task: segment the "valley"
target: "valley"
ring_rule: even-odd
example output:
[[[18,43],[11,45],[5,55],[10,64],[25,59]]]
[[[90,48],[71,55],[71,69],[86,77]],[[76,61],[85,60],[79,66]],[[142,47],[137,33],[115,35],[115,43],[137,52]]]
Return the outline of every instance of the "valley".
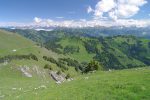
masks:
[[[150,100],[150,0],[0,0],[0,76],[0,100]]]
[[[93,37],[85,36],[80,36],[79,34],[73,35],[68,33],[58,32],[57,31],[57,35],[53,33],[46,33],[50,39],[43,38],[41,42],[40,38],[32,39],[34,38],[28,38],[33,35],[28,30],[29,34],[27,35],[21,36],[19,32],[14,32],[16,33],[0,30],[0,99],[9,100],[42,100],[53,99],[64,100],[72,98],[68,100],[80,100],[87,99],[85,100],[97,99],[99,98],[108,100],[111,98],[112,100],[128,98],[129,99],[143,99],[148,100],[150,88],[149,89],[150,77],[149,60],[150,55],[150,51],[149,44],[150,40],[143,38],[139,38],[132,36],[124,36],[102,37],[97,38]],[[55,81],[56,75],[57,73],[58,77],[64,77],[63,81],[59,80]],[[39,35],[45,34],[42,30]],[[50,76],[54,74],[54,78]]]

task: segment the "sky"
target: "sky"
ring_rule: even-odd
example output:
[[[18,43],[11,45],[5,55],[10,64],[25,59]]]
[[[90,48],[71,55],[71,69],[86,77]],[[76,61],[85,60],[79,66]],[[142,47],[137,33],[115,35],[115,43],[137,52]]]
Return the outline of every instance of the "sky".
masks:
[[[77,26],[81,27],[102,25],[107,26],[119,25],[123,25],[132,26],[130,25],[145,26],[150,25],[150,0],[0,0],[0,26],[20,26],[29,25],[50,26],[63,26],[70,27],[68,26],[77,27]]]

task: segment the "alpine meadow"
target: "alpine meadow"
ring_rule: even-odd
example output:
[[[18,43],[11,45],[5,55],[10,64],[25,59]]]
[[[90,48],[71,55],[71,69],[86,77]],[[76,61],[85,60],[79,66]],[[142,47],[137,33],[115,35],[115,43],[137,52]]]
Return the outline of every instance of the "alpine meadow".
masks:
[[[69,0],[37,0],[23,1],[16,0],[12,1],[6,0],[4,1],[0,1],[0,10],[1,14],[0,19],[0,100],[149,100],[150,98],[150,11],[149,13],[150,5],[150,0]]]

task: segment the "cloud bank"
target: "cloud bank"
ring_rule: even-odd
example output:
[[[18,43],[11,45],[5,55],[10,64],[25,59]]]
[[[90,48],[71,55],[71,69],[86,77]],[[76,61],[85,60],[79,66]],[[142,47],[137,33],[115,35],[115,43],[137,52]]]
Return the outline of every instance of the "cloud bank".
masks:
[[[89,5],[89,8],[87,10],[88,13],[93,13],[94,19],[100,19],[104,17],[105,17],[115,20],[120,19],[129,18],[133,16],[139,12],[140,8],[141,7],[147,3],[147,1],[145,0],[100,0],[96,5],[94,11]],[[106,16],[103,15],[107,14],[106,15]]]
[[[115,21],[111,20],[88,20],[84,19],[76,20],[68,20],[60,21],[56,21],[49,19],[45,19],[37,18],[42,20],[41,22],[34,20],[34,25],[44,27],[56,26],[57,27],[90,27],[103,26],[107,27],[116,26],[123,26],[128,27],[132,26],[141,27],[145,27],[150,26],[150,20],[143,20],[127,19],[119,19]]]
[[[145,27],[150,26],[150,20],[146,19],[141,20],[129,19],[117,19],[116,21],[112,20],[99,20],[95,19],[89,20],[84,19],[76,20],[67,20],[57,21],[50,19],[45,19],[36,17],[32,20],[34,21],[30,23],[20,23],[12,22],[4,23],[0,23],[0,27],[12,27],[10,26],[19,27],[26,27],[30,28],[35,27],[71,27],[75,28],[90,27],[98,27],[102,26],[106,27],[119,26],[131,27],[132,26],[141,27]]]
[[[58,21],[50,19],[47,19],[36,17],[32,20],[34,21],[30,23],[17,23],[13,22],[5,23],[0,23],[0,26],[3,27],[7,26],[28,27],[94,27],[103,26],[107,27],[116,26],[123,26],[128,27],[132,26],[141,27],[145,27],[150,26],[150,19],[143,19],[139,20],[133,19],[131,18],[139,12],[141,7],[148,3],[146,0],[99,0],[97,4],[93,8],[90,6],[87,7],[87,13],[92,15],[93,16],[91,20],[82,19],[76,20],[65,20],[62,18],[65,18],[60,16],[58,17],[54,17],[58,19],[63,19]],[[77,14],[74,12],[67,12],[70,14]]]

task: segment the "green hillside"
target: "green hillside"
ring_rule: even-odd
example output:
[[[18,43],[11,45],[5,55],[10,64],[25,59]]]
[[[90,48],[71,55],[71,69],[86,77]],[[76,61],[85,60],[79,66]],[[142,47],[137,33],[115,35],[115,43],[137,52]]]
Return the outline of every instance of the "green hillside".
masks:
[[[148,66],[150,57],[150,48],[149,46],[150,40],[128,36],[101,37],[95,38],[96,37],[79,36],[77,35],[75,36],[68,33],[63,33],[61,32],[56,35],[47,34],[51,39],[41,44],[41,42],[34,42],[22,36],[17,33],[13,33],[2,30],[0,30],[0,99],[9,100],[43,100],[52,99],[65,100],[69,98],[72,100],[78,100],[105,99],[111,99],[118,100],[127,98],[130,99],[143,99],[148,100],[150,97],[149,93],[150,89],[150,79],[149,75],[150,71]],[[54,80],[49,73],[56,72],[62,75],[66,75],[66,81],[60,84],[56,84]],[[91,69],[88,71],[93,71],[93,68],[99,64],[97,71],[94,73],[82,73],[90,67]],[[94,62],[88,63],[92,60],[97,61],[96,63]],[[126,70],[113,70],[115,69],[124,69]],[[127,68],[134,68],[132,69],[126,69]],[[99,71],[104,70],[106,71]]]
[[[11,88],[6,85],[2,85],[6,87],[2,87],[4,88],[8,88],[4,90],[8,92],[5,98],[7,100],[27,100],[25,99],[32,100],[56,100],[54,99],[61,100],[110,100],[127,100],[125,99],[134,100],[149,100],[150,96],[149,94],[150,88],[150,79],[149,72],[150,74],[150,69],[147,67],[148,68],[129,69],[131,70],[112,71],[98,72],[91,74],[82,75],[77,77],[75,77],[73,81],[68,81],[62,84],[58,85],[51,82],[44,84],[47,88],[36,88],[38,87],[42,85],[43,85],[43,83],[39,84],[41,83],[32,82],[32,85],[29,85],[25,87],[24,86],[22,90],[19,90],[20,86],[19,88],[18,86],[16,90],[11,90]],[[22,82],[26,82],[25,80],[21,80]],[[19,81],[18,80],[19,84],[23,84]],[[5,93],[6,92],[2,92],[1,94]],[[28,84],[27,82],[26,85]],[[15,87],[17,86],[12,86]]]
[[[84,64],[88,63],[92,60],[95,60],[99,62],[106,70],[109,69],[120,69],[138,67],[142,67],[150,64],[149,59],[150,61],[150,40],[129,35],[120,35],[116,36],[100,37],[102,36],[92,37],[93,36],[87,34],[82,31],[70,30],[70,31],[66,29],[62,30],[57,29],[52,31],[39,31],[31,30],[27,29],[27,30],[16,29],[14,30],[9,30],[17,33],[30,39],[52,51],[66,56],[69,58],[74,59],[80,63],[84,63]]]
[[[28,89],[32,87],[32,88],[40,85],[46,85],[50,83],[48,82],[54,83],[54,81],[50,76],[49,72],[51,71],[49,70],[44,68],[45,65],[48,64],[51,66],[53,71],[57,71],[62,70],[62,68],[57,66],[55,63],[50,62],[43,59],[43,56],[51,57],[57,61],[59,57],[60,58],[64,58],[66,56],[58,54],[44,48],[36,45],[36,43],[32,42],[32,41],[21,36],[15,33],[8,32],[6,31],[0,30],[0,85],[0,99],[3,98],[11,96],[13,96],[14,93],[21,93],[18,91],[16,91],[16,88],[21,90],[23,88]],[[68,70],[64,70],[63,73],[66,74],[70,73],[73,76],[78,74],[73,67],[65,66],[68,67]]]
[[[80,62],[87,62],[87,64],[90,60],[94,59],[98,61],[107,69],[120,69],[136,67],[140,67],[148,65],[150,65],[149,61],[150,53],[150,49],[148,45],[150,42],[150,40],[143,39],[141,38],[137,38],[133,36],[121,36],[107,37],[103,38],[103,37],[96,38],[88,37],[74,36],[70,36],[66,35],[65,37],[62,37],[55,40],[49,40],[49,41],[45,43],[46,47],[47,48],[54,51],[55,52],[62,54],[68,55],[77,60]]]

